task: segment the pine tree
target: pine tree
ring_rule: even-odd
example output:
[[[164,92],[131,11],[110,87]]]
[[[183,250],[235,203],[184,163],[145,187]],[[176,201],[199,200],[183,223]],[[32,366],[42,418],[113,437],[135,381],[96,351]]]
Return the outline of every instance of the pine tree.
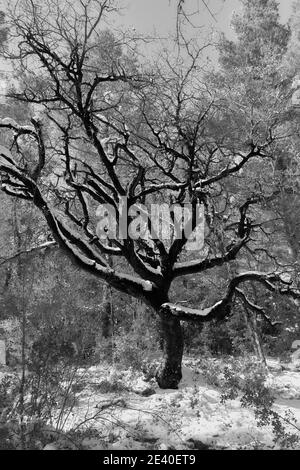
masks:
[[[5,43],[7,39],[7,29],[5,25],[5,15],[3,11],[0,11],[0,47],[2,47]]]
[[[292,14],[289,23],[291,34],[290,40],[288,45],[285,64],[288,69],[289,69],[291,74],[295,76],[300,74],[300,13],[300,0],[296,0],[293,5]]]
[[[266,161],[273,162],[273,170],[262,162],[255,162],[251,170],[244,174],[250,192],[257,193],[257,174],[261,174],[260,189],[264,202],[260,209],[262,220],[266,220],[271,211],[282,219],[282,231],[277,243],[282,251],[289,245],[294,260],[300,247],[295,237],[295,218],[299,212],[295,204],[296,200],[291,193],[291,187],[285,176],[291,166],[292,138],[283,138],[295,131],[295,116],[291,108],[291,90],[293,79],[290,68],[286,68],[286,58],[290,45],[290,25],[281,25],[277,1],[273,0],[240,0],[243,7],[241,13],[233,15],[232,25],[236,35],[236,41],[228,40],[223,34],[219,43],[219,58],[220,70],[218,77],[225,103],[230,111],[228,120],[231,124],[231,132],[235,137],[235,141],[240,144],[242,153],[249,146],[260,148],[266,142],[272,142],[266,155]],[[268,197],[273,193],[275,198]],[[251,185],[255,178],[255,185]],[[254,328],[249,325],[255,334]]]
[[[286,51],[290,35],[289,27],[280,24],[280,20],[278,8],[278,3],[274,0],[258,0],[254,2],[250,0],[241,0],[243,7],[242,13],[233,15],[232,26],[237,36],[237,42],[227,40],[223,34],[219,49],[220,55],[220,63],[223,68],[229,70],[235,67],[252,67],[253,70],[258,70],[262,68],[269,68],[272,62],[281,58]]]
[[[219,43],[219,61],[221,69],[221,81],[225,86],[225,91],[230,101],[238,103],[239,123],[245,121],[246,132],[245,139],[255,145],[265,141],[274,126],[274,122],[278,123],[278,113],[284,121],[287,103],[286,72],[283,62],[288,46],[290,35],[289,27],[281,24],[278,9],[278,3],[274,0],[259,0],[254,2],[250,0],[241,0],[243,7],[242,12],[233,16],[232,25],[237,37],[236,41],[228,40],[223,34]]]

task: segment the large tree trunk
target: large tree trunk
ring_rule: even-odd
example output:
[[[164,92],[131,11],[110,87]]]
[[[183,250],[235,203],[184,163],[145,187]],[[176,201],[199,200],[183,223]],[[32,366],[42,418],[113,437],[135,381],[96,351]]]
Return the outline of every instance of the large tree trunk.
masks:
[[[165,389],[169,388],[173,389],[177,389],[182,376],[182,372],[181,367],[182,367],[183,345],[183,334],[181,325],[179,320],[170,315],[161,315],[161,332],[163,343],[163,361],[157,373],[156,379],[160,388]]]

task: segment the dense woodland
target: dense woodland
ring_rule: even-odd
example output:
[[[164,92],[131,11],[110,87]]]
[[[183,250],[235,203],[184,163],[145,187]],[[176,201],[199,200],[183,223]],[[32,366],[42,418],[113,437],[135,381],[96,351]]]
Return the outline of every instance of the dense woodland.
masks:
[[[299,448],[300,416],[283,415],[275,406],[280,393],[274,374],[292,373],[296,381],[300,363],[291,359],[291,345],[300,339],[299,311],[300,299],[300,127],[300,1],[295,1],[292,17],[286,25],[281,22],[277,0],[241,0],[241,10],[231,18],[236,39],[230,41],[224,34],[203,32],[192,27],[193,17],[188,0],[178,2],[174,35],[159,49],[157,40],[111,26],[119,13],[115,0],[58,1],[20,0],[0,13],[1,57],[13,67],[0,108],[0,214],[0,339],[6,343],[6,364],[0,365],[0,449],[82,448],[104,448],[118,448],[177,449],[217,448],[222,438],[207,441],[205,433],[214,414],[188,440],[173,408],[189,399],[192,419],[202,417],[199,380],[185,392],[185,372],[187,368],[214,388],[210,397],[219,391],[221,403],[239,399],[241,408],[250,410],[257,425],[266,427],[271,443],[255,436],[255,444],[239,444],[238,438],[220,448]],[[162,389],[168,390],[167,416],[153,408],[158,423],[171,422],[179,441],[157,436],[138,428],[144,422],[125,425],[117,411],[130,409],[125,394],[135,393],[140,397],[158,396]],[[99,208],[108,205],[114,208],[118,228],[126,198],[127,230],[134,219],[139,231],[146,230],[148,238],[112,236],[110,219],[104,218],[106,238],[99,237]],[[189,204],[192,232],[197,233],[199,206],[203,211],[203,246],[190,251],[184,225],[180,227],[180,238],[174,236],[175,208]],[[143,227],[142,207],[150,209],[153,204],[170,208],[170,239],[155,232],[149,219]],[[80,401],[88,389],[106,398],[92,420]],[[121,428],[130,434],[131,445],[118,434]],[[155,45],[150,58],[143,53],[152,40]],[[300,400],[300,387],[289,398]],[[145,437],[137,446],[137,433]],[[198,14],[209,6],[202,2]],[[107,432],[107,409],[111,420]],[[209,59],[217,54],[217,63]]]

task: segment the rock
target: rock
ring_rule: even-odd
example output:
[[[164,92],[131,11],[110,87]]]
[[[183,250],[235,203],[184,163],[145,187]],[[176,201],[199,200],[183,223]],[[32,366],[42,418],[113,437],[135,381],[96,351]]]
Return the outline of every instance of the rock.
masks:
[[[284,370],[284,368],[282,364],[274,363],[270,365],[268,363],[269,370],[273,371],[274,372],[280,372]]]
[[[291,349],[296,349],[300,348],[300,340],[297,340],[293,341],[292,346],[291,344]]]
[[[149,383],[147,383],[143,381],[138,381],[132,389],[134,393],[138,394],[139,395],[147,397],[152,395],[156,393],[156,392],[153,386],[149,386]]]
[[[159,439],[158,437],[148,436],[146,434],[142,434],[140,438],[139,437],[138,442],[153,444],[155,444],[158,440]]]
[[[169,448],[166,444],[162,443],[160,445],[159,443],[158,450],[162,450],[162,451],[166,450],[170,449]]]
[[[51,444],[47,444],[43,449],[44,450],[58,450],[58,447],[54,444],[56,443],[49,443]]]
[[[189,447],[194,446],[191,448],[198,450],[209,450],[210,448],[210,446],[197,439],[191,438],[190,437],[187,441]]]
[[[156,391],[150,388],[149,388],[147,389],[146,389],[141,392],[140,393],[141,396],[145,396],[146,397],[150,396],[156,393]]]
[[[203,393],[203,397],[209,402],[213,404],[220,403],[220,396],[219,392],[218,392],[214,390],[208,390]]]
[[[297,365],[300,364],[300,349],[297,349],[296,351],[291,354],[291,359],[293,364]]]

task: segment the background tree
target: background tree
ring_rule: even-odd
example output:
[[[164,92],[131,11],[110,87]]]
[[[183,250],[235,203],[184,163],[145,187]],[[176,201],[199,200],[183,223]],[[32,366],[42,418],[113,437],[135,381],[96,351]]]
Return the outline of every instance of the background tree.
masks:
[[[285,223],[290,245],[295,261],[299,261],[300,233],[300,217],[299,194],[299,130],[297,129],[293,136],[289,147],[284,154],[284,158],[280,160],[281,166],[279,169],[282,173],[281,181],[282,193],[282,201],[280,207],[280,213]],[[290,84],[292,80],[292,104],[297,121],[299,118],[299,104],[298,100],[299,92],[299,79],[300,63],[299,59],[300,17],[300,5],[299,1],[295,1],[293,5],[293,11],[289,23],[291,35],[287,50],[284,59],[284,65]]]
[[[298,237],[297,233],[299,194],[296,188],[298,179],[295,170],[297,155],[295,140],[298,133],[297,114],[292,106],[292,85],[295,74],[286,66],[288,50],[290,46],[290,28],[280,23],[278,8],[278,2],[266,1],[253,2],[243,1],[243,10],[233,17],[232,24],[238,40],[230,41],[222,36],[219,45],[221,70],[214,75],[222,92],[226,104],[233,112],[228,114],[234,118],[232,122],[232,133],[242,132],[246,143],[260,146],[269,136],[273,141],[268,153],[269,163],[257,162],[252,169],[248,167],[243,173],[250,191],[257,194],[257,184],[264,203],[260,205],[260,219],[267,223],[259,229],[269,233],[268,237],[258,237],[259,244],[254,250],[248,246],[246,264],[258,267],[269,259],[270,264],[278,256],[278,251],[289,252],[291,256],[283,256],[286,264],[290,264],[290,268],[297,278],[297,269],[296,264],[298,249]],[[255,304],[254,286],[251,286],[250,294]],[[269,238],[269,242],[264,247],[264,242]],[[260,172],[262,177],[257,177]],[[289,139],[284,138],[288,135]]]

